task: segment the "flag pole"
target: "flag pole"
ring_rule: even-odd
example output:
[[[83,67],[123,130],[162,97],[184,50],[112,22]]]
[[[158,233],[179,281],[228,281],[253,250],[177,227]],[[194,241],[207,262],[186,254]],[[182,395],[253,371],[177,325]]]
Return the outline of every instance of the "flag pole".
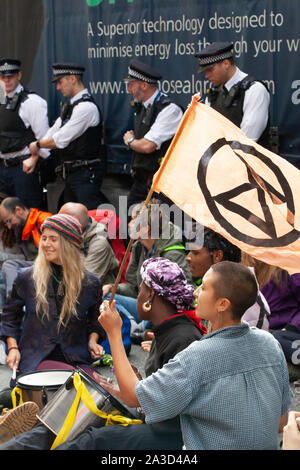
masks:
[[[122,262],[115,282],[113,286],[112,291],[109,302],[110,306],[112,302],[116,293],[121,277],[122,274],[131,249],[132,245],[135,240],[131,237],[126,250],[126,251],[122,260]],[[146,209],[148,205],[154,191],[152,187],[151,187],[147,196],[146,200],[145,200],[141,210],[141,213]]]

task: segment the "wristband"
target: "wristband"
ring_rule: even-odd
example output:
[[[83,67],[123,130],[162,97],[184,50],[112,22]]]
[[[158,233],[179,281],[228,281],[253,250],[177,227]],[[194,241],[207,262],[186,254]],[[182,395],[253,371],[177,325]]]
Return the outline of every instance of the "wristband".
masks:
[[[19,348],[17,347],[10,347],[9,349],[8,347],[8,352],[9,352],[14,349],[19,350]]]
[[[40,149],[41,148],[39,139],[37,142],[36,140],[36,146]]]

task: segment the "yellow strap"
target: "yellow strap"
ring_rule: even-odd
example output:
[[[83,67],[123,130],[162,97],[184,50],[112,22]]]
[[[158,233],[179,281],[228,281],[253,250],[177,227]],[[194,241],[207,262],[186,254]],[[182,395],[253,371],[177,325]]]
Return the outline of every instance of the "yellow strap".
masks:
[[[21,388],[17,387],[16,387],[12,390],[11,395],[13,408],[16,408],[17,404],[17,400],[16,395],[18,392],[19,396],[19,400],[18,405],[22,404],[24,403],[23,398],[23,392]]]
[[[76,417],[78,405],[81,399],[85,405],[89,410],[92,413],[106,420],[105,426],[112,425],[116,423],[125,426],[132,424],[139,424],[143,422],[141,420],[128,418],[124,416],[115,414],[108,414],[101,410],[99,410],[91,396],[77,372],[74,372],[73,382],[77,392],[76,396],[67,416],[64,423],[53,444],[51,450],[55,449],[59,445],[65,442],[74,424]]]

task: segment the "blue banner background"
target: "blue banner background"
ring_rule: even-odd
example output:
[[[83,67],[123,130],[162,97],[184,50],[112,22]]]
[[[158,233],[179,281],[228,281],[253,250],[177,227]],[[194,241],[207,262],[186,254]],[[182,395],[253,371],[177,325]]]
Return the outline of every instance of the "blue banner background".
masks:
[[[30,87],[46,98],[49,104],[50,118],[54,119],[58,115],[60,98],[51,82],[51,63],[59,61],[79,62],[86,67],[85,82],[104,113],[108,150],[108,170],[116,173],[129,172],[130,154],[123,145],[122,134],[132,127],[131,95],[127,93],[123,79],[127,74],[128,62],[139,53],[139,59],[159,69],[162,73],[161,89],[186,108],[195,92],[204,93],[207,85],[205,77],[197,72],[198,64],[194,54],[208,42],[219,41],[231,41],[235,43],[236,63],[244,71],[267,82],[271,95],[271,125],[279,127],[280,143],[279,153],[298,165],[300,153],[299,115],[300,93],[300,21],[298,0],[213,0],[207,1],[192,0],[43,0],[43,27],[29,82]],[[30,47],[30,30],[28,30],[26,47]],[[15,48],[15,52],[22,51],[24,43]]]

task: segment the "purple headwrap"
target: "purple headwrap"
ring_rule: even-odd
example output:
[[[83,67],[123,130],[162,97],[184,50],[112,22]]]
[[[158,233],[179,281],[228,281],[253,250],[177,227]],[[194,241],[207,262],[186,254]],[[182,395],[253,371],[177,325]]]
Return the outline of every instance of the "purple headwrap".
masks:
[[[141,276],[143,281],[146,285],[154,290],[156,294],[164,298],[176,306],[177,310],[188,310],[193,308],[194,298],[193,294],[194,290],[193,286],[188,284],[184,273],[177,263],[171,261],[165,258],[148,258],[143,264],[141,268]]]

